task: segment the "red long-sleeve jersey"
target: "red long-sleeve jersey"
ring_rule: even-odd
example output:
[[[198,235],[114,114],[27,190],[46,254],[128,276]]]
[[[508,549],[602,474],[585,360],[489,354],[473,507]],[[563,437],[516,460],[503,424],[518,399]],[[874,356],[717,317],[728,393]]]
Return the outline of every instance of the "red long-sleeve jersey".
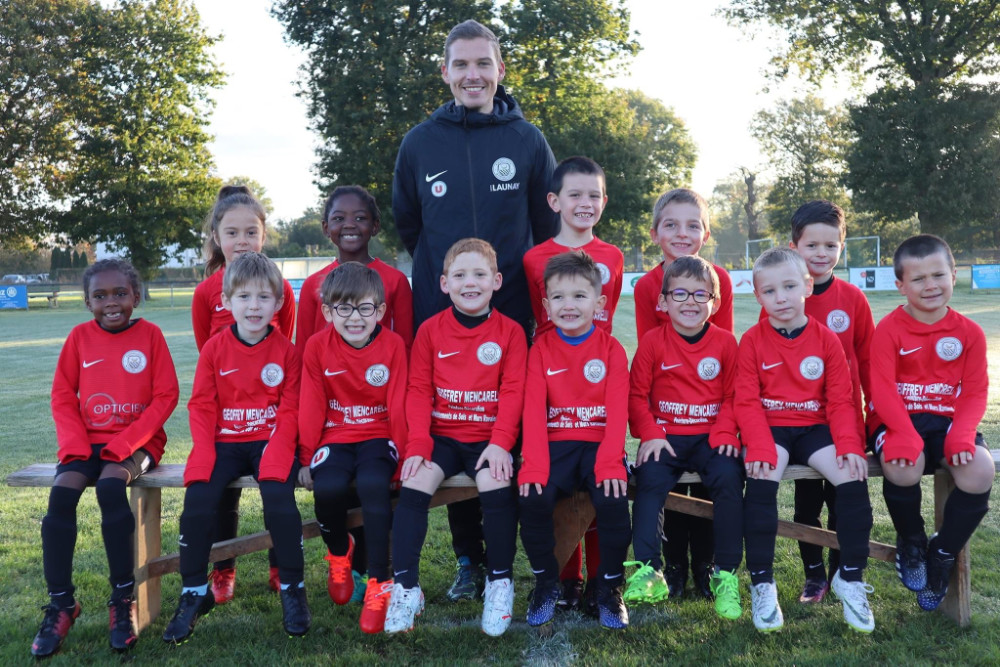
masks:
[[[224,269],[215,272],[196,286],[192,300],[192,327],[197,348],[201,351],[208,339],[235,323],[232,313],[222,305],[222,289]],[[287,338],[291,339],[295,324],[295,301],[293,289],[288,281],[283,280],[283,304],[270,323]]]
[[[747,462],[760,461],[775,465],[777,461],[776,446],[770,432],[770,426],[808,426],[818,424],[829,424],[838,456],[850,453],[864,456],[864,443],[855,426],[856,412],[852,401],[853,393],[850,374],[841,344],[836,335],[810,317],[804,331],[794,339],[785,338],[766,321],[758,322],[745,333],[739,343],[738,364],[735,393],[735,410],[742,440],[747,449],[745,458]]]
[[[406,275],[376,257],[368,266],[377,272],[382,280],[385,292],[386,311],[381,321],[382,325],[400,335],[408,351],[414,340],[414,329],[412,291]],[[304,344],[316,332],[326,329],[328,324],[322,312],[321,286],[326,276],[339,265],[339,260],[335,261],[306,278],[300,290],[296,331],[296,344],[304,351]]]
[[[530,249],[523,257],[523,265],[527,279],[530,301],[536,324],[534,339],[554,328],[542,303],[546,293],[543,276],[546,264],[553,256],[569,251],[582,251],[591,256],[600,270],[602,278],[602,293],[606,298],[605,307],[595,313],[594,324],[611,334],[613,328],[613,318],[622,290],[624,259],[620,248],[596,238],[577,248],[572,248],[556,243],[554,239],[550,239]]]
[[[184,485],[210,479],[216,461],[216,443],[268,440],[260,465],[260,479],[286,481],[291,470],[297,446],[297,419],[301,365],[299,354],[290,341],[276,329],[260,342],[250,346],[241,341],[230,326],[210,339],[202,350],[198,360],[191,397],[188,404],[189,421],[193,444],[184,472]]]
[[[407,370],[406,350],[402,337],[384,327],[370,344],[359,350],[345,342],[333,326],[312,335],[305,347],[299,415],[300,446],[299,461],[308,466],[314,453],[321,445],[355,443],[374,438],[386,438],[394,441],[401,462],[404,456],[407,439],[407,426],[405,420],[405,401]]]
[[[814,293],[805,301],[805,313],[827,327],[836,334],[842,345],[849,367],[853,390],[853,400],[857,414],[856,425],[861,438],[865,438],[865,400],[870,400],[870,346],[875,327],[869,303],[863,292],[853,284],[839,279],[833,276],[829,287],[819,294]],[[759,318],[764,321],[767,317],[766,311],[762,307]]]
[[[988,395],[988,367],[984,332],[977,323],[951,309],[935,324],[924,324],[915,319],[901,306],[884,317],[876,327],[871,346],[871,387],[876,416],[872,418],[872,431],[880,422],[887,426],[883,450],[886,461],[903,458],[913,463],[923,450],[923,440],[911,423],[909,414],[928,413],[949,417],[953,420],[944,444],[947,459],[962,451],[973,452],[976,430],[985,413]]]
[[[638,339],[641,340],[647,332],[663,324],[669,323],[669,315],[658,307],[658,298],[661,293],[664,274],[664,266],[662,261],[638,280],[634,287],[635,314]],[[719,278],[719,310],[709,318],[709,322],[726,331],[734,332],[734,313],[732,281],[727,271],[719,266],[713,265]]]
[[[142,447],[158,462],[163,454],[166,438],[163,426],[178,402],[179,391],[176,371],[162,332],[157,326],[139,318],[125,330],[114,332],[106,331],[94,319],[72,328],[59,356],[51,392],[51,409],[56,428],[59,461],[86,460],[92,455],[91,444],[106,443],[100,455],[103,459],[118,462],[125,460]]]
[[[610,479],[627,479],[623,459],[627,420],[627,404],[629,379],[627,355],[619,342],[602,329],[595,328],[589,337],[578,345],[572,345],[560,338],[558,330],[554,329],[537,338],[529,353],[523,416],[523,463],[518,476],[518,484],[533,483],[548,484],[550,465],[549,448],[561,441],[575,440],[599,443],[594,473],[597,484]]]
[[[696,343],[689,343],[668,323],[647,333],[640,342],[631,365],[629,403],[629,422],[632,435],[642,441],[662,438],[672,435],[709,435],[709,445],[715,448],[725,445],[740,446],[733,407],[738,345],[732,333],[711,325],[705,335]]]
[[[486,321],[471,329],[458,322],[450,307],[424,322],[418,330],[411,355],[406,406],[406,419],[409,427],[408,456],[418,455],[430,460],[433,449],[432,433],[466,443],[488,441],[510,451],[518,436],[523,405],[527,347],[523,327],[494,309]]]

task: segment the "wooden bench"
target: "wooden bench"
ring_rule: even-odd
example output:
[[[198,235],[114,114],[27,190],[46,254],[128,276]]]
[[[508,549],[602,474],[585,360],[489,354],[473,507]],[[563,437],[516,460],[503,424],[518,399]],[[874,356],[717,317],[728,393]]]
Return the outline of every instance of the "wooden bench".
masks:
[[[135,546],[136,590],[139,630],[143,629],[156,619],[161,609],[161,576],[179,571],[179,557],[177,553],[162,555],[161,528],[161,494],[162,488],[183,488],[183,464],[163,464],[135,481],[131,487],[131,506],[136,518]],[[569,558],[594,518],[594,511],[587,493],[580,492],[559,502],[555,515],[556,556],[561,568]],[[960,626],[969,625],[971,618],[971,586],[968,546],[958,555],[947,595],[940,608]],[[265,531],[213,544],[211,562],[268,549],[271,545],[270,535]],[[836,532],[781,520],[778,527],[778,535],[831,548],[838,548]],[[477,493],[474,481],[463,474],[445,480],[432,498],[430,506],[435,507],[473,498]],[[55,463],[31,465],[9,475],[6,481],[11,487],[51,487],[54,477]],[[712,518],[712,502],[671,493],[664,506],[669,509],[706,518]],[[955,485],[947,471],[940,471],[934,476],[935,526],[942,521],[944,501]],[[789,465],[782,480],[822,479],[817,472],[807,466]],[[869,557],[892,563],[895,558],[895,546],[871,541]],[[303,522],[303,537],[308,539],[320,536],[318,523],[313,519]],[[350,528],[362,524],[361,509],[349,511],[347,523]],[[239,488],[257,488],[256,482],[248,476],[235,481],[229,486]],[[869,476],[882,477],[881,467],[869,457]],[[698,475],[689,473],[681,476],[680,483],[700,482]],[[991,450],[996,470],[1000,471],[1000,450]],[[634,485],[629,488],[630,497],[634,495]]]

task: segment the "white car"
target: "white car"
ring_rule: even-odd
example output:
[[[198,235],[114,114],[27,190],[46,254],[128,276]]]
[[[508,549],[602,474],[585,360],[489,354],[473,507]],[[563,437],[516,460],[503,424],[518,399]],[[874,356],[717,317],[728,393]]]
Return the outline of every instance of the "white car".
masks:
[[[27,281],[24,275],[18,274],[6,274],[0,279],[0,283],[7,284],[17,284],[26,283]]]

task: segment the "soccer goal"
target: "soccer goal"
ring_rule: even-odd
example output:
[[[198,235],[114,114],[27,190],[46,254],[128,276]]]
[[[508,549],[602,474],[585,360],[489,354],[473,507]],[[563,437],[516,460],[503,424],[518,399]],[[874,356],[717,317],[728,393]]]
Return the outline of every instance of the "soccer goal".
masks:
[[[766,250],[774,246],[774,239],[766,238],[758,238],[760,239],[747,240],[745,247],[745,255],[746,269],[752,269],[755,259]]]
[[[845,238],[843,258],[844,268],[857,267],[875,267],[881,265],[881,241],[880,236],[861,236]]]

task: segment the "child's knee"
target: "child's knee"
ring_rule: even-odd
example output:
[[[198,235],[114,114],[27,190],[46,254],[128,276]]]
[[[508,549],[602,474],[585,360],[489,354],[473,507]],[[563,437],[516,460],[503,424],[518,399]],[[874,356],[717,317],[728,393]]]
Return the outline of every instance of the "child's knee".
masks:
[[[912,486],[920,483],[924,467],[923,458],[923,454],[918,459],[916,465],[910,466],[900,466],[882,461],[882,469],[885,479],[898,486]]]
[[[949,466],[957,487],[968,493],[979,494],[991,491],[995,476],[995,465],[990,452],[981,447],[977,447],[973,459],[967,464],[956,466]]]

